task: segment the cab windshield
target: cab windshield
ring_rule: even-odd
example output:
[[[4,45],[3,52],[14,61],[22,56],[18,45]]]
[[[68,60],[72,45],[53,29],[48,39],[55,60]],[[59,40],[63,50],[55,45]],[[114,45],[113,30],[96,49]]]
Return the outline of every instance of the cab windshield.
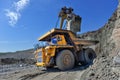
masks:
[[[49,42],[45,41],[40,41],[40,42],[34,45],[34,49],[36,50],[40,48],[46,47],[46,46],[50,45]]]

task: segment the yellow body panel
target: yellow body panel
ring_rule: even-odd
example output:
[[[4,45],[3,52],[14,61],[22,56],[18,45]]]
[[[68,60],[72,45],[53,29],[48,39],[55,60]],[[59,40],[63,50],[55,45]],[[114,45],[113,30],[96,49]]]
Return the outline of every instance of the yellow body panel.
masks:
[[[58,38],[57,45],[67,45],[67,43],[65,39],[64,35],[56,35],[57,40]]]
[[[51,57],[55,56],[55,54],[56,46],[47,46],[47,47],[39,49],[36,51],[35,56],[36,59],[41,58],[42,61],[41,62],[37,61],[36,65],[39,66],[43,66],[41,67],[48,66],[49,62]],[[39,54],[41,51],[41,56],[38,56],[38,52]],[[39,51],[40,51],[40,52],[39,53]]]
[[[38,66],[45,66],[45,63],[41,62],[37,62],[36,65],[36,66],[40,67]]]
[[[55,56],[55,54],[56,46],[48,46],[45,48],[46,52],[46,56],[52,56],[50,57]]]

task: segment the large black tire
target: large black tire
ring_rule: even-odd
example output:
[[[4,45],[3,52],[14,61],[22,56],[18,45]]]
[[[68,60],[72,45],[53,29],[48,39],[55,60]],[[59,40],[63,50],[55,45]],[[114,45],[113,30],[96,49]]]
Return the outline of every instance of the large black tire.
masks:
[[[75,63],[75,59],[73,53],[69,50],[61,50],[63,51],[59,52],[56,58],[56,64],[60,70],[68,70],[73,68]]]
[[[83,53],[84,61],[81,62],[82,65],[85,65],[93,63],[93,61],[96,57],[96,54],[94,50],[90,48],[88,48],[84,50]]]

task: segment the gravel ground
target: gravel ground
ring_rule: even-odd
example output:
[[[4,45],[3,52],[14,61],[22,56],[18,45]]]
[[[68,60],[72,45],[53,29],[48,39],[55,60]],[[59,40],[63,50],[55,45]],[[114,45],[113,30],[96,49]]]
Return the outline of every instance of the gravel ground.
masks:
[[[78,66],[71,70],[67,71],[61,71],[56,68],[51,68],[50,70],[42,71],[42,68],[38,68],[33,65],[24,65],[22,66],[14,64],[15,65],[3,65],[5,66],[1,65],[0,67],[1,71],[0,72],[0,80],[80,80],[82,74],[84,73],[86,67],[87,68],[89,67],[87,66]]]

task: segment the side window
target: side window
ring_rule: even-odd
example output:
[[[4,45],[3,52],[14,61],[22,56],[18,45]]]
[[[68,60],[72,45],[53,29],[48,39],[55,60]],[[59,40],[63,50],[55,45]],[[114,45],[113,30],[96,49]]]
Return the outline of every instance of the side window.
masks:
[[[57,39],[58,38],[54,37],[52,38],[51,39],[51,43],[53,44],[57,44]]]

